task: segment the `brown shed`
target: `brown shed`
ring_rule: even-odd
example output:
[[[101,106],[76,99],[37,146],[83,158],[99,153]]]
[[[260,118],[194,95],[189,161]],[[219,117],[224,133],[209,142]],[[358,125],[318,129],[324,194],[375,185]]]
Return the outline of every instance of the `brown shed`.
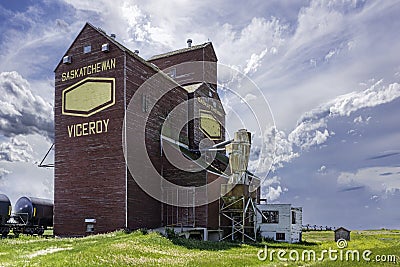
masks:
[[[351,231],[346,229],[342,227],[339,228],[334,231],[335,237],[335,241],[339,241],[337,240],[342,239],[349,241],[350,241],[350,233]]]

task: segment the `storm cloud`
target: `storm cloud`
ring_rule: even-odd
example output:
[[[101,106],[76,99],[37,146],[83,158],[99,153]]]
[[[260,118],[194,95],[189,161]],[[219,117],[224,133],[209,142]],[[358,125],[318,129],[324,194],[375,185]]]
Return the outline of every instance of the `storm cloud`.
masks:
[[[0,95],[0,134],[6,137],[11,137],[19,135],[38,134],[42,135],[52,140],[54,139],[53,112],[52,106],[41,98],[40,96],[33,94],[29,84],[21,75],[14,71],[10,72],[4,72],[0,73],[0,91],[2,92]]]

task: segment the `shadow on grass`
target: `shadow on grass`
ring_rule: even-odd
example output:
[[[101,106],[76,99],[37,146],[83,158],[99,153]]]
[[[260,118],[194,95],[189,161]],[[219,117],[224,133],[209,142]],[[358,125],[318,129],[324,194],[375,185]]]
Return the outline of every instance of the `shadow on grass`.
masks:
[[[233,242],[221,241],[222,242],[215,241],[205,241],[192,239],[188,239],[180,237],[173,237],[169,238],[173,244],[181,246],[189,249],[206,250],[211,251],[228,250],[233,248],[237,248],[242,247],[243,243],[237,242]],[[304,241],[299,243],[293,244],[284,243],[280,242],[260,242],[244,243],[245,245],[250,246],[256,248],[263,248],[267,245],[269,247],[279,249],[305,249],[311,246],[316,246],[318,243]]]
[[[280,249],[306,249],[311,246],[317,246],[318,244],[313,242],[303,241],[299,243],[292,244],[275,241],[271,240],[267,240],[260,242],[249,242],[241,243],[243,242],[225,241],[205,241],[197,239],[187,239],[183,237],[179,236],[173,231],[166,230],[166,236],[160,233],[156,233],[161,236],[168,239],[174,244],[188,249],[199,250],[216,251],[227,250],[235,248],[239,248],[243,245],[253,247],[256,249],[264,248],[266,246],[273,248]],[[145,229],[140,229],[132,232],[134,233],[138,233],[144,235],[145,235],[149,232]],[[127,232],[124,233],[132,233],[131,231]]]
[[[188,239],[180,237],[173,237],[175,238],[170,238],[173,244],[178,245],[184,247],[188,249],[207,250],[211,251],[228,250],[234,248],[238,248],[242,245],[239,243],[234,243],[222,241],[223,242],[208,241],[204,241],[192,239]]]
[[[274,241],[269,241],[267,242],[258,243],[260,244],[258,246],[264,247],[266,245],[271,248],[280,249],[309,249],[309,248],[314,246],[318,246],[318,244],[314,242],[302,241],[298,243],[292,243],[292,244]]]

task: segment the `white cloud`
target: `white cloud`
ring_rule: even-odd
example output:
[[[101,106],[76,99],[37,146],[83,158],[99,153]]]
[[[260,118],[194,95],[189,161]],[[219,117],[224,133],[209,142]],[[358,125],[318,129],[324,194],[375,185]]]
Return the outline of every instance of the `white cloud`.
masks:
[[[64,0],[78,10],[74,12],[63,10],[63,14],[51,16],[64,18],[48,21],[45,11],[38,7],[30,9],[12,19],[16,27],[12,28],[6,21],[7,31],[3,32],[0,56],[0,71],[16,70],[29,81],[33,96],[40,95],[50,103],[53,98],[53,76],[52,69],[86,21],[118,35],[117,39],[132,49],[140,49],[140,55],[146,58],[154,54],[184,47],[187,38],[192,38],[195,44],[212,40],[220,62],[250,74],[263,91],[271,104],[278,127],[268,131],[267,137],[276,141],[276,148],[267,143],[260,146],[254,145],[253,152],[264,148],[271,155],[261,159],[266,171],[273,162],[273,170],[280,168],[310,148],[322,145],[333,135],[329,128],[328,120],[341,116],[348,116],[360,109],[394,101],[398,95],[399,57],[400,40],[396,34],[399,27],[399,20],[395,19],[399,10],[397,1],[370,2],[358,1],[305,1],[299,12],[300,4],[289,4],[284,1],[278,1],[286,9],[279,18],[275,15],[276,5],[273,0],[267,7],[259,2],[260,10],[245,9],[253,3],[240,6],[229,2],[203,1],[135,1],[119,0],[111,1],[101,0],[96,2],[85,0]],[[3,101],[1,111],[0,126],[11,123],[2,116],[17,118],[25,115],[20,102],[14,106],[11,101]],[[385,78],[386,86],[379,84],[369,91],[358,91],[360,81],[366,81],[372,77]],[[278,187],[277,180],[266,182],[272,199],[286,189]],[[15,186],[22,188],[24,181],[22,173],[15,174],[13,169],[8,168],[15,176]],[[36,152],[35,141],[27,140]],[[46,127],[26,132],[39,132]],[[367,117],[361,117],[363,122],[368,121]],[[304,114],[297,123],[299,114]],[[247,100],[252,100],[253,96],[249,95]],[[293,15],[289,18],[285,15],[289,13]],[[36,193],[42,193],[38,187]],[[14,134],[11,128],[9,134]],[[314,167],[310,172],[316,172]],[[12,143],[10,138],[7,143]]]
[[[266,179],[262,181],[261,188],[262,189],[261,194],[261,198],[267,199],[269,201],[273,201],[277,199],[278,199],[281,194],[286,188],[283,190],[282,189],[280,185],[281,183],[281,178],[277,176],[273,176],[272,178]]]
[[[56,19],[55,22],[57,27],[58,27],[64,31],[65,32],[69,32],[71,31],[70,26],[65,20],[61,19]]]
[[[2,179],[2,185],[0,189],[0,192],[5,193],[9,197],[11,201],[15,203],[18,198],[22,196],[33,196],[43,198],[53,199],[54,175],[52,169],[37,168],[37,165],[32,164],[24,162],[6,162],[1,164],[10,172]]]
[[[264,187],[270,186],[274,184],[280,184],[280,182],[281,178],[277,176],[275,176],[269,179],[266,179],[262,181],[262,186],[266,186]]]
[[[0,89],[2,93],[0,95],[0,105],[3,107],[0,110],[0,134],[9,137],[21,134],[30,134],[37,133],[52,139],[54,135],[53,130],[53,109],[51,105],[45,101],[39,96],[33,94],[28,81],[23,78],[16,72],[2,72],[0,75]]]
[[[78,30],[83,26],[83,22],[78,22],[73,25],[69,25],[66,21],[61,19],[49,20],[43,8],[38,6],[29,8],[25,12],[11,13],[5,18],[6,22],[9,26],[3,30],[3,34],[4,38],[1,38],[0,65],[0,72],[7,72],[16,71],[31,81],[40,81],[48,79],[54,79],[52,72],[61,56],[64,51],[59,51],[67,48],[71,43],[64,40],[70,40],[76,35]],[[36,93],[40,94],[47,99],[52,99],[53,91],[48,86],[45,88],[35,88]],[[67,12],[64,16],[70,16]],[[15,30],[21,28],[22,26],[23,30]]]
[[[89,13],[94,11],[100,19],[101,27],[116,34],[118,39],[123,41],[126,46],[132,49],[143,48],[145,57],[150,57],[149,44],[153,49],[153,53],[155,54],[179,47],[184,45],[188,34],[192,32],[191,38],[198,42],[203,42],[207,40],[204,35],[196,33],[201,31],[194,31],[190,30],[194,25],[194,19],[199,16],[198,10],[203,9],[208,5],[207,1],[196,2],[168,1],[136,1],[116,0],[111,2],[106,0],[98,0],[94,6],[91,1],[64,0],[65,2],[82,12]],[[202,26],[197,24],[197,28]]]
[[[253,171],[257,170],[257,173],[267,173],[269,170],[274,171],[279,168],[282,167],[285,162],[289,162],[293,159],[299,156],[299,154],[293,151],[292,143],[286,138],[286,134],[282,131],[277,130],[275,127],[271,127],[264,132],[264,136],[263,140],[266,141],[259,147],[254,147],[251,152],[253,155],[253,160],[250,160],[249,165],[249,169]],[[262,153],[263,157],[259,157],[261,149],[265,152]]]
[[[0,180],[6,175],[11,173],[11,172],[3,168],[0,168]]]
[[[367,89],[360,92],[354,92],[336,97],[336,98],[304,114],[300,119],[294,130],[293,129],[287,137],[284,131],[281,131],[273,127],[265,131],[264,139],[265,143],[259,147],[252,148],[252,159],[249,163],[249,169],[253,171],[257,169],[257,173],[265,173],[270,170],[274,172],[275,170],[284,166],[284,164],[289,162],[300,155],[295,149],[296,147],[303,151],[315,146],[323,145],[331,135],[328,129],[328,120],[340,116],[348,116],[358,110],[368,107],[372,107],[392,101],[400,96],[400,86],[396,82],[387,86],[382,84],[382,81],[379,81]],[[257,158],[261,149],[264,149],[263,158]],[[353,122],[358,122],[363,119],[356,118]],[[369,116],[366,121],[370,120]]]
[[[300,119],[296,127],[286,136],[285,132],[272,127],[266,131],[264,138],[265,143],[260,146],[254,145],[251,152],[252,156],[248,166],[251,171],[255,171],[259,174],[266,173],[270,170],[274,172],[285,164],[300,156],[301,151],[306,150],[314,146],[318,146],[322,145],[327,141],[329,137],[336,134],[328,130],[328,120],[340,116],[348,116],[358,110],[368,107],[372,107],[390,102],[400,96],[400,87],[398,83],[389,84],[388,86],[384,85],[379,81],[366,90],[359,92],[355,92],[339,96],[332,100],[304,114]],[[353,122],[365,121],[360,117],[356,117]],[[366,123],[372,118],[367,116]],[[355,130],[351,130],[351,134],[356,134]],[[264,152],[260,158],[262,148]]]
[[[245,103],[250,101],[258,99],[256,98],[258,97],[253,94],[249,93],[248,95],[247,93],[243,100],[244,103],[245,101]]]
[[[325,174],[327,169],[328,168],[324,165],[322,165],[318,170],[319,173]]]
[[[369,188],[372,192],[381,193],[392,193],[400,189],[400,167],[372,167],[360,169],[355,172],[341,172],[337,180],[339,185],[350,186],[365,186]],[[377,197],[373,197],[374,200]]]
[[[392,83],[387,86],[382,84],[384,81],[380,80],[369,88],[363,91],[359,92],[354,92],[340,96],[334,100],[330,102],[324,107],[321,109],[328,109],[332,117],[333,116],[338,115],[343,116],[347,115],[348,116],[352,113],[360,109],[368,107],[373,107],[382,104],[387,103],[392,101],[400,96],[400,85],[397,83]]]
[[[285,42],[285,38],[288,29],[288,25],[283,23],[278,19],[273,17],[268,20],[264,18],[258,18],[256,17],[240,31],[236,29],[229,24],[225,23],[220,29],[213,39],[218,55],[220,61],[226,64],[238,66],[240,70],[247,74],[253,73],[259,70],[264,59],[271,56],[276,57],[280,51]]]
[[[298,18],[298,26],[294,38],[297,42],[301,43],[310,41],[306,39],[316,39],[321,36],[328,35],[338,29],[340,24],[343,23],[343,16],[339,10],[329,7],[327,3],[319,1],[311,1],[309,6],[302,8],[299,13]]]
[[[300,122],[292,132],[288,135],[288,140],[295,145],[303,149],[307,149],[313,145],[318,144],[321,140],[322,142],[321,133],[318,129],[327,127],[327,121],[323,118],[319,118],[315,120],[304,120]],[[325,128],[324,133],[328,132]]]
[[[250,167],[257,167],[259,162],[267,172],[272,162],[272,170],[276,170],[300,155],[297,149],[304,150],[323,144],[332,136],[328,127],[328,119],[339,116],[346,116],[360,109],[390,102],[397,97],[382,97],[396,92],[395,82],[383,89],[380,84],[369,92],[357,92],[355,85],[366,76],[359,75],[367,65],[370,69],[365,74],[369,78],[375,76],[372,70],[381,68],[380,65],[365,64],[366,53],[370,49],[366,37],[373,36],[370,31],[365,30],[364,23],[374,21],[376,12],[373,7],[359,8],[362,4],[349,1],[312,1],[299,12],[297,22],[293,24],[279,18],[248,17],[250,22],[239,25],[209,16],[203,16],[207,23],[198,19],[203,12],[214,12],[214,10],[227,10],[227,5],[215,3],[219,8],[208,9],[210,2],[192,3],[170,1],[166,4],[158,2],[136,2],[132,4],[126,1],[108,2],[103,0],[95,8],[86,1],[67,0],[74,6],[83,10],[90,10],[98,13],[106,30],[115,32],[130,48],[144,47],[140,54],[145,56],[183,47],[187,38],[192,38],[196,44],[212,39],[220,62],[232,66],[236,69],[253,75],[272,103],[278,107],[274,110],[274,114],[285,130],[293,126],[286,121],[295,120],[297,114],[301,114],[322,102],[327,103],[307,113],[301,118],[294,129],[282,131],[277,129],[268,131],[269,138],[276,139],[276,149],[268,142],[257,148],[255,143],[252,152],[256,154],[263,147],[269,155],[257,161],[250,162]],[[332,69],[324,69],[325,60],[330,61]],[[377,46],[371,52],[380,50],[380,43],[374,42]],[[306,72],[312,66],[315,73]],[[380,6],[378,13],[388,7]]]
[[[384,85],[382,80],[380,80],[364,91],[348,93],[348,94],[341,95],[330,101],[304,114],[300,119],[295,129],[288,136],[289,141],[295,145],[303,149],[311,148],[311,146],[318,145],[325,143],[330,135],[327,127],[328,119],[340,116],[347,116],[361,109],[369,107],[374,107],[382,104],[391,102],[400,96],[400,85],[397,83],[393,83],[388,85]],[[359,122],[363,120],[359,117],[353,120],[355,122]],[[369,121],[370,117],[365,120]]]
[[[326,54],[325,59],[325,61],[329,61],[334,55],[338,53],[338,51],[336,50],[331,50],[327,53],[329,54]]]
[[[283,191],[280,185],[279,185],[275,188],[271,186],[268,187],[267,194],[266,193],[265,198],[269,201],[273,201],[278,199]]]
[[[250,58],[250,59],[247,60],[247,64],[245,68],[244,69],[244,74],[246,75],[252,72],[256,72],[258,67],[261,65],[261,60],[264,58],[268,51],[268,48],[266,48],[259,54],[257,54],[253,53]]]
[[[363,119],[361,115],[357,117],[352,121],[355,123],[362,123],[363,121]]]
[[[0,143],[0,161],[17,162],[27,162],[31,160],[32,160],[32,152],[33,152],[32,148],[26,140],[26,139],[21,136],[11,137],[10,142],[6,142]]]
[[[24,195],[48,198],[53,199],[53,182],[54,178],[53,169],[45,168],[40,168],[37,166],[49,148],[51,144],[48,139],[41,135],[37,134],[31,135],[19,135],[11,138],[7,141],[0,143],[0,175],[3,168],[6,172],[1,180],[0,192],[7,194],[13,202]],[[53,153],[50,153],[49,157],[45,163],[54,163]]]
[[[314,144],[319,145],[325,143],[329,136],[329,133],[327,129],[326,128],[322,134],[322,132],[317,130],[316,133],[314,140],[311,143],[311,145],[316,145]]]

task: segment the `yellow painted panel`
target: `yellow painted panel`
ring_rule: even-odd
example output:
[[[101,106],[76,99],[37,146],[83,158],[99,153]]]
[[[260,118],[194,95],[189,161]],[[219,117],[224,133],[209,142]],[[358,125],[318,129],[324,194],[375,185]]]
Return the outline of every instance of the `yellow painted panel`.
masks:
[[[112,87],[111,83],[93,82],[87,82],[72,90],[66,93],[65,98],[65,110],[85,111],[89,111],[95,108],[112,100]]]
[[[220,124],[213,116],[213,115],[209,113],[201,112],[200,115],[200,126],[203,131],[210,137],[215,138],[220,138],[221,131]]]
[[[36,208],[34,208],[33,215],[34,218],[36,215]]]
[[[8,214],[10,217],[12,208],[10,205],[9,208]]]
[[[88,117],[115,104],[115,78],[108,78],[88,77],[63,90],[62,97],[62,114],[66,115]]]

